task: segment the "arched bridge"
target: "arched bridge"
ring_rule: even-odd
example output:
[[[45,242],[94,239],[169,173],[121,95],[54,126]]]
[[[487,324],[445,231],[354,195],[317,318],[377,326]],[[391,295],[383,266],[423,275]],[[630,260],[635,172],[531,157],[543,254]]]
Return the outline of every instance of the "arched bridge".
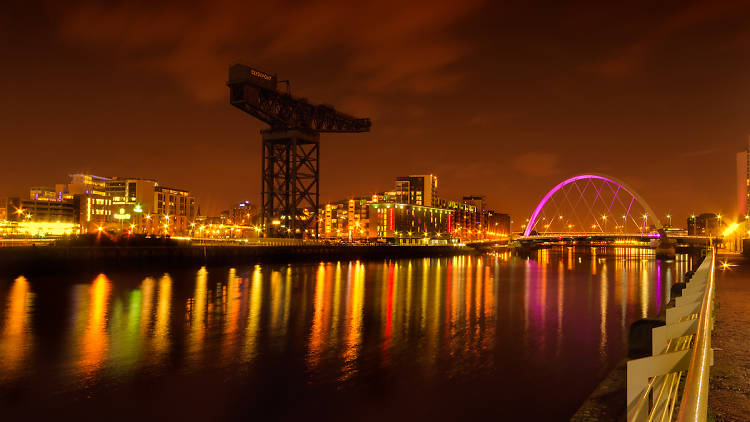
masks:
[[[631,246],[654,245],[662,237],[660,231],[664,227],[657,215],[643,197],[627,184],[613,177],[596,173],[588,173],[568,178],[553,187],[542,197],[530,216],[522,225],[523,235],[518,239],[523,246],[565,244],[586,246],[603,245],[616,245]],[[709,244],[709,238],[704,236],[670,235],[670,239],[680,248],[695,247],[704,247]],[[466,245],[480,249],[505,245],[507,240],[486,240],[473,242]]]
[[[633,189],[623,182],[613,177],[595,173],[589,173],[568,178],[555,186],[544,195],[523,227],[523,237],[530,239],[587,237],[617,238],[637,237],[641,238],[658,237],[658,232],[663,226],[657,215],[643,198]]]

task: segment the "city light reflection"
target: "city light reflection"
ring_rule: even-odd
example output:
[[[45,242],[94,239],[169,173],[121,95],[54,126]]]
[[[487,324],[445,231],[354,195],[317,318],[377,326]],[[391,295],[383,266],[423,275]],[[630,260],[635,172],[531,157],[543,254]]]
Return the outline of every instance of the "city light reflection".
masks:
[[[263,283],[261,269],[261,265],[255,265],[251,278],[249,307],[247,319],[247,323],[245,333],[245,343],[243,353],[243,361],[248,362],[252,360],[256,356],[258,339],[257,338],[260,325],[261,312],[263,289]]]
[[[183,373],[195,373],[207,368],[234,368],[248,376],[283,357],[298,360],[304,368],[305,383],[338,382],[342,388],[373,371],[395,370],[406,362],[421,377],[460,376],[468,371],[490,371],[508,364],[523,367],[523,361],[558,362],[579,352],[595,370],[603,370],[626,351],[627,326],[637,318],[654,316],[672,284],[689,264],[685,257],[657,264],[652,253],[619,248],[592,250],[560,247],[537,251],[531,259],[503,253],[480,256],[404,260],[323,262],[317,265],[260,266],[182,273],[179,283],[168,273],[159,277],[141,276],[134,282],[115,283],[101,273],[92,283],[70,285],[69,332],[71,357],[58,358],[74,371],[73,384],[91,386],[108,376],[125,379],[147,365],[151,368],[172,367]],[[0,340],[0,379],[7,379],[14,372],[27,367],[34,336],[29,320],[34,298],[29,280],[18,277],[0,296],[6,305]]]
[[[172,294],[172,279],[169,274],[165,274],[159,279],[158,296],[154,333],[153,350],[154,348],[153,360],[158,360],[168,349],[170,342],[170,332],[169,328]]]
[[[365,275],[365,266],[358,261],[354,265],[354,274],[351,286],[348,290],[346,307],[347,313],[346,321],[347,329],[345,345],[343,355],[342,375],[339,381],[344,381],[352,377],[357,371],[357,366],[356,364],[360,348],[363,310]]]
[[[599,352],[602,360],[606,359],[607,331],[609,292],[609,284],[606,260],[605,260],[602,266],[600,278],[600,341]]]
[[[7,379],[13,377],[18,369],[22,366],[30,354],[32,346],[29,319],[30,311],[33,306],[34,296],[31,292],[28,280],[22,276],[14,280],[7,298],[6,312],[0,344],[0,379]]]
[[[188,301],[187,310],[190,317],[189,321],[188,352],[188,360],[195,364],[199,361],[201,353],[203,349],[203,342],[206,330],[207,294],[207,286],[208,272],[204,266],[197,272],[194,293],[192,299]]]
[[[222,290],[221,301],[222,305],[223,327],[222,335],[223,339],[222,351],[222,355],[227,359],[231,358],[239,344],[237,340],[237,335],[240,329],[241,321],[241,312],[243,292],[243,279],[239,277],[235,268],[230,268],[228,272],[226,284],[222,286]]]
[[[86,328],[82,335],[80,347],[80,358],[77,363],[81,377],[87,381],[91,381],[91,377],[100,369],[108,350],[107,322],[109,301],[111,288],[111,281],[103,274],[99,274],[88,289],[88,318]]]

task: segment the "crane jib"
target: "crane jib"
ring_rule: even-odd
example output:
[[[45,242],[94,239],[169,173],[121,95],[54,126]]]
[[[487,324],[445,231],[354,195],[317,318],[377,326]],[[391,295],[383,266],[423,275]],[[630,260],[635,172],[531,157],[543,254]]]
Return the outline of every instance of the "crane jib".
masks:
[[[310,104],[305,99],[292,97],[289,93],[279,92],[277,88],[278,82],[276,76],[245,65],[237,64],[229,67],[229,79],[227,84],[230,88],[230,103],[260,120],[268,124],[274,129],[300,129],[319,133],[328,132],[368,132],[371,125],[370,118],[358,118],[342,113],[327,105]]]

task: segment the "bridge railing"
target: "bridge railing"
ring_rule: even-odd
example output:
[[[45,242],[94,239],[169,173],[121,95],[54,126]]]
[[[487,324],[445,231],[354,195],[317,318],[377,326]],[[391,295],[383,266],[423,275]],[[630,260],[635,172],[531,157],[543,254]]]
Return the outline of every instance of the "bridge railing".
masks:
[[[195,246],[298,246],[321,245],[325,243],[323,241],[291,238],[262,238],[240,239],[225,239],[203,238],[186,238]]]
[[[553,238],[581,237],[585,237],[589,236],[594,237],[609,237],[632,238],[659,238],[659,234],[654,232],[635,233],[609,232],[595,231],[590,232],[555,232],[541,233],[521,237],[525,239],[533,239],[538,238],[542,239]]]
[[[627,366],[627,409],[629,421],[673,420],[677,399],[682,395],[677,421],[706,421],[709,374],[709,368],[713,363],[713,352],[711,348],[711,331],[713,327],[713,309],[715,250],[710,251],[683,291],[682,296],[675,298],[675,306],[666,310],[666,325],[654,328],[652,332],[652,356],[628,361]],[[683,375],[687,375],[681,395],[679,389]]]

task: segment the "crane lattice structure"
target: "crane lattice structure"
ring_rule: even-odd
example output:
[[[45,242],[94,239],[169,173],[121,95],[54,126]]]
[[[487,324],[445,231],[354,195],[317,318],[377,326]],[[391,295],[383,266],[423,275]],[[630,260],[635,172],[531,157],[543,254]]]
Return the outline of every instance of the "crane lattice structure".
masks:
[[[339,112],[329,105],[309,104],[306,99],[294,97],[287,92],[278,91],[278,77],[244,65],[236,64],[229,68],[230,104],[268,124],[270,128],[261,131],[262,139],[262,161],[261,226],[266,237],[287,236],[301,237],[317,232],[317,215],[319,208],[319,133],[345,133],[368,132],[371,125],[370,118],[358,118]]]

